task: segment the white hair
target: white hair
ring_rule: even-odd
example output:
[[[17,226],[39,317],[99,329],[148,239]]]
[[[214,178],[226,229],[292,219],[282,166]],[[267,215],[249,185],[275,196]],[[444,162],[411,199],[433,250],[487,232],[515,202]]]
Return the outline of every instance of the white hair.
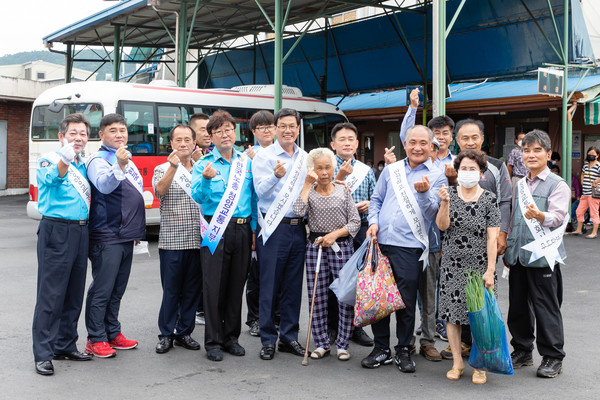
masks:
[[[334,154],[330,149],[326,148],[315,148],[308,153],[307,166],[309,169],[314,167],[314,160],[325,157],[330,157],[333,168],[335,169],[336,163],[336,158]]]
[[[429,142],[432,143],[435,137],[434,134],[431,129],[426,126],[420,125],[414,125],[414,126],[408,129],[406,133],[405,140],[406,141],[408,141],[414,130],[423,128],[427,133],[429,137]]]

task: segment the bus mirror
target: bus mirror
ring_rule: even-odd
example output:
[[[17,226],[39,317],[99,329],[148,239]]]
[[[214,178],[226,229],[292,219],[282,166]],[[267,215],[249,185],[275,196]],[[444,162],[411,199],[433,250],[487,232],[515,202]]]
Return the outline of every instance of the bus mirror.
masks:
[[[54,113],[58,113],[59,112],[63,109],[64,105],[64,103],[60,103],[56,101],[54,101],[48,106],[48,110]]]

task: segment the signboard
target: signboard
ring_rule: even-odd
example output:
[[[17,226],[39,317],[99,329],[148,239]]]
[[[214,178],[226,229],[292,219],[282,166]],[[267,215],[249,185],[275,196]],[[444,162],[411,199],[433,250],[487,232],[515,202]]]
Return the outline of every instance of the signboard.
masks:
[[[549,68],[538,68],[538,93],[552,96],[556,96],[563,97],[563,71],[561,70]]]

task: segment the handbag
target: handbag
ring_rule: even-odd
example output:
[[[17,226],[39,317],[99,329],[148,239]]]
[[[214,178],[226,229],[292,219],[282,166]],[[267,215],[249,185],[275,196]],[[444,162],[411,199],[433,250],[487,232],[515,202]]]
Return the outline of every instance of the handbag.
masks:
[[[339,277],[334,280],[329,287],[336,295],[339,302],[353,306],[355,304],[357,280],[360,269],[363,267],[365,258],[371,243],[372,238],[366,238],[361,245],[360,248],[355,251],[351,257],[342,268],[339,273]]]
[[[592,185],[592,198],[600,199],[600,184],[597,184],[594,188]]]
[[[378,244],[374,243],[370,246],[363,268],[359,271],[356,286],[356,294],[354,326],[365,326],[374,323],[395,311],[406,308],[399,292],[391,270],[388,258],[383,255],[380,250]]]

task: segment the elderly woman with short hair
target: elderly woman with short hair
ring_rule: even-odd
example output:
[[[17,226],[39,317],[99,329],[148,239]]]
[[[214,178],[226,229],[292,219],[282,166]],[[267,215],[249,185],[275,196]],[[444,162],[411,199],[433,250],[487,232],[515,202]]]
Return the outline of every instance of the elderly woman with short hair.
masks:
[[[300,196],[293,205],[294,213],[299,217],[307,216],[310,233],[306,255],[307,281],[309,302],[312,299],[319,245],[323,247],[320,265],[320,271],[318,275],[312,324],[312,332],[316,348],[311,354],[312,359],[321,359],[330,353],[330,344],[328,336],[327,315],[327,293],[330,277],[337,278],[340,270],[353,254],[353,238],[360,228],[360,217],[349,190],[342,184],[332,183],[336,161],[333,152],[326,148],[317,148],[309,152],[307,163],[309,169]],[[338,336],[335,342],[338,359],[344,361],[349,359],[348,345],[352,333],[353,313],[353,306],[339,302],[339,323]],[[337,242],[340,251],[335,251],[330,247]]]
[[[461,325],[469,325],[465,290],[467,282],[465,272],[472,271],[481,273],[486,288],[494,288],[497,251],[497,241],[500,224],[500,211],[494,194],[480,187],[479,182],[487,168],[486,156],[478,150],[464,150],[454,159],[454,166],[458,173],[458,186],[447,188],[443,186],[438,192],[441,202],[436,221],[440,231],[445,231],[442,247],[443,251],[440,274],[439,289],[439,317],[447,322],[447,335],[453,358],[453,367],[445,374],[449,380],[458,380],[463,373],[464,367],[461,352]],[[487,380],[485,371],[474,369],[472,383],[483,384]]]

